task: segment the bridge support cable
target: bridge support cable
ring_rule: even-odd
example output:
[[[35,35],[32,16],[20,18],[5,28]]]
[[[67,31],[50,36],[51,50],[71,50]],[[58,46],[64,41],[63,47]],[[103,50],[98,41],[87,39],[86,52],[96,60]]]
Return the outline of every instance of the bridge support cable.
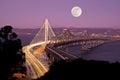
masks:
[[[51,38],[55,37],[55,34],[49,23],[48,19],[45,19],[45,22],[38,32],[33,39],[30,44],[35,44],[36,43],[45,41],[46,42],[50,40],[51,40]]]

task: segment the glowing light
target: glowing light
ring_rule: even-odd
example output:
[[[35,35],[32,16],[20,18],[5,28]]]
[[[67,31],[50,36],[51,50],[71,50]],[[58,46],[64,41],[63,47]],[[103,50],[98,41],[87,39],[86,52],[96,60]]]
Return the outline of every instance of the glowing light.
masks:
[[[71,14],[75,17],[79,17],[82,13],[82,9],[80,7],[76,6],[71,9]]]

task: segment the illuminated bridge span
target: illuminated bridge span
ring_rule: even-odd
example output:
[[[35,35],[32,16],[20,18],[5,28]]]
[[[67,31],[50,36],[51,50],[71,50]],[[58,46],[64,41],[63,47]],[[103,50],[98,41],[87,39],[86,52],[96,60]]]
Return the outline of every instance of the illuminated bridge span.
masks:
[[[46,44],[49,43],[50,38],[55,36],[55,35],[51,28],[49,24],[48,19],[46,19],[45,22],[38,33],[36,35],[32,41],[31,41],[30,45],[25,46],[23,47],[23,51],[26,55],[26,62],[27,74],[30,78],[31,79],[35,79],[39,78],[45,74],[48,70],[49,68],[47,57],[44,51]],[[36,47],[39,48],[37,47],[42,47],[43,50],[41,50],[40,55],[39,57],[32,53],[36,53]],[[38,51],[40,50],[38,49],[37,49]]]
[[[80,44],[81,46],[80,50],[89,50],[101,45],[111,40],[107,39],[106,39],[102,37],[97,37],[89,35],[86,31],[80,35],[78,36],[73,35],[68,29],[64,29],[59,35],[55,35],[54,32],[51,27],[48,21],[48,19],[46,19],[44,24],[29,45],[23,47],[23,51],[26,55],[26,63],[27,73],[30,78],[31,79],[35,79],[40,77],[44,75],[49,69],[50,63],[54,63],[52,62],[62,60],[70,61],[78,58],[77,56],[70,54],[64,51],[65,48],[70,45],[76,45]],[[40,54],[39,55],[39,56],[36,55]]]

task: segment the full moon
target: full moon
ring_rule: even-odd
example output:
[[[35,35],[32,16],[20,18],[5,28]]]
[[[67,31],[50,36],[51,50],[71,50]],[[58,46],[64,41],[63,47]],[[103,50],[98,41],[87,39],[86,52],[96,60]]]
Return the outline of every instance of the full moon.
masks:
[[[71,14],[75,17],[79,17],[82,13],[82,9],[80,7],[76,6],[71,9]]]

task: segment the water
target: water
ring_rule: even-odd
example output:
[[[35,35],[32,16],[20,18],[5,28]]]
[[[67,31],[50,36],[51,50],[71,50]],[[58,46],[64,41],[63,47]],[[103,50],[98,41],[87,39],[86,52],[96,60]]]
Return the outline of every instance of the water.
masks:
[[[69,52],[72,54],[76,55],[83,58],[83,59],[92,60],[100,60],[112,62],[120,62],[120,41],[115,41],[117,42],[108,43],[100,46],[94,49],[89,51],[90,52],[84,52],[80,51],[80,45],[72,46],[68,47],[67,50]]]

